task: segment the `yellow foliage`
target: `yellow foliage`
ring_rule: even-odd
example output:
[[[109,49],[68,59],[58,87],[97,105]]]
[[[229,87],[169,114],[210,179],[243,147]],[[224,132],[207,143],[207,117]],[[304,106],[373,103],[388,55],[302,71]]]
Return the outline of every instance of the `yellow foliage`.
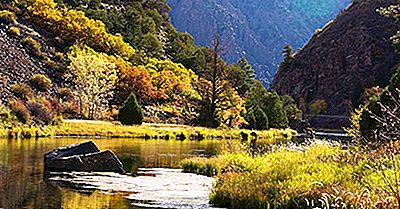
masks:
[[[102,118],[103,114],[108,106],[108,99],[112,97],[113,95],[112,89],[116,83],[117,77],[116,66],[109,58],[106,54],[96,52],[92,49],[88,47],[81,48],[76,46],[74,46],[68,56],[71,62],[68,68],[66,76],[74,85],[75,90],[74,93],[80,104],[81,114],[89,118]]]
[[[83,43],[98,51],[104,52],[110,55],[118,55],[126,59],[130,58],[134,55],[135,51],[129,44],[125,43],[122,36],[118,34],[116,35],[112,35],[108,33],[104,24],[100,21],[91,19],[85,16],[84,12],[58,7],[56,3],[52,0],[27,0],[28,6],[28,18],[37,23],[45,26],[65,40],[72,42],[78,41]]]
[[[182,64],[178,64],[173,62],[169,60],[165,60],[161,61],[156,59],[151,59],[146,67],[152,79],[153,85],[163,98],[174,100],[178,96],[182,96],[191,98],[195,98],[199,99],[199,95],[195,89],[192,84],[198,81],[198,76],[191,70],[185,68]]]

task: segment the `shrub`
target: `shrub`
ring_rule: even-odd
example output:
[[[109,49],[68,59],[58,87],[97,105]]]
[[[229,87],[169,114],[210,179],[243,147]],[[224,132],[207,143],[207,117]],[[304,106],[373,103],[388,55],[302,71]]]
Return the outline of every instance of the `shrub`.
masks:
[[[47,76],[40,74],[34,74],[30,80],[30,85],[37,90],[41,92],[45,92],[49,91],[52,86],[52,82]]]
[[[10,107],[12,114],[14,114],[20,122],[26,124],[30,123],[31,119],[31,116],[29,111],[24,104],[24,102],[22,101],[14,101],[10,102]]]
[[[29,36],[25,37],[22,41],[22,43],[26,45],[33,50],[33,51],[38,57],[42,57],[43,55],[41,51],[41,47],[40,43],[33,38]]]
[[[55,55],[57,60],[60,61],[64,61],[65,59],[65,57],[63,53],[61,52],[56,52]]]
[[[69,88],[59,88],[58,91],[58,98],[63,100],[66,101],[72,101],[74,98],[72,90]]]
[[[355,168],[346,163],[348,159],[343,159],[343,163],[337,158],[344,152],[338,147],[322,143],[320,144],[316,143],[308,147],[302,147],[303,151],[287,149],[283,148],[261,156],[253,158],[247,154],[234,154],[228,153],[212,158],[196,158],[184,160],[180,166],[187,172],[192,172],[209,175],[217,175],[215,184],[210,197],[210,202],[217,206],[233,208],[269,208],[268,205],[272,208],[306,208],[306,204],[305,199],[312,201],[318,200],[328,188],[334,185],[347,185],[353,188],[358,188],[357,184],[352,181],[352,174]]]
[[[143,123],[144,115],[142,110],[138,103],[135,95],[131,94],[125,103],[119,111],[119,113],[118,117],[120,122],[125,125],[132,125],[137,124],[139,125]]]
[[[0,103],[0,128],[1,126],[1,125],[5,125],[11,123],[13,119],[11,115],[11,111],[1,103],[1,100]]]
[[[328,109],[328,105],[326,101],[321,99],[320,99],[318,100],[317,100],[313,103],[310,105],[310,108],[312,115],[316,116],[317,115],[326,113]]]
[[[16,36],[20,36],[21,34],[21,33],[18,27],[13,26],[11,27],[10,27],[8,31],[11,35]]]
[[[75,118],[73,119],[79,118],[81,117],[80,110],[80,109],[79,105],[75,103],[68,102],[64,104],[63,117],[68,119],[69,117],[70,119]]]
[[[0,22],[2,22],[8,24],[15,24],[16,22],[16,15],[12,12],[7,10],[4,10],[0,11]]]
[[[33,93],[31,88],[28,85],[24,84],[14,84],[12,85],[11,86],[11,90],[15,96],[19,98],[24,100],[28,100],[29,98],[33,97]]]
[[[45,105],[37,101],[33,100],[29,101],[28,101],[26,105],[27,108],[30,112],[33,117],[33,119],[36,124],[40,124],[47,125],[51,124],[54,117],[50,110],[45,107]]]
[[[58,67],[58,64],[54,61],[48,58],[47,60],[46,58],[45,64],[48,68],[55,69],[59,68]]]

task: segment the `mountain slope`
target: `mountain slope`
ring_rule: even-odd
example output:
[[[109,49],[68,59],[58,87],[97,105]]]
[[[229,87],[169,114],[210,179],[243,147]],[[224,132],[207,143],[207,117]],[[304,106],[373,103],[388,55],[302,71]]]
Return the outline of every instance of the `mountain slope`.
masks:
[[[5,31],[7,31],[4,27],[0,27],[0,93],[0,101],[6,101],[9,96],[11,95],[10,90],[10,84],[19,83],[23,83],[27,81],[35,74],[47,74],[48,71],[43,63],[38,59],[31,54],[26,48],[22,46],[20,39],[11,36]]]
[[[226,47],[225,56],[230,62],[235,62],[244,55],[254,66],[260,79],[271,79],[275,73],[278,65],[281,60],[281,52],[285,44],[291,44],[295,48],[302,47],[317,28],[321,27],[336,16],[339,11],[348,5],[349,0],[311,0],[280,1],[275,0],[271,1],[257,0],[248,1],[236,0],[167,0],[172,10],[170,14],[172,22],[177,29],[181,31],[187,31],[195,37],[195,42],[201,45],[209,46],[211,42],[213,34],[217,32],[221,34]]]
[[[398,3],[398,0],[370,0],[366,1],[355,1],[343,15],[338,17],[335,21],[313,37],[311,41],[296,55],[292,65],[286,69],[280,70],[275,76],[272,87],[281,94],[290,94],[298,101],[303,99],[308,106],[318,99],[324,99],[328,104],[328,114],[347,115],[353,107],[357,107],[360,103],[360,99],[365,89],[374,86],[386,86],[399,59],[394,47],[390,42],[390,37],[394,35],[399,28],[399,24],[392,19],[380,16],[376,10],[381,7],[386,7],[394,3]]]

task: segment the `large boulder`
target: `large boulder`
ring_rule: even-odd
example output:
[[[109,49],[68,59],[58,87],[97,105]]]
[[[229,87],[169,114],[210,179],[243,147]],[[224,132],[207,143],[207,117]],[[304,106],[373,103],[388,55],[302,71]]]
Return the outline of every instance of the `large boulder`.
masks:
[[[45,170],[50,171],[74,171],[97,172],[110,172],[125,173],[123,166],[121,162],[112,151],[108,150],[101,152],[94,142],[90,141],[84,143],[72,145],[55,149],[50,152],[45,154],[44,158],[44,162]]]

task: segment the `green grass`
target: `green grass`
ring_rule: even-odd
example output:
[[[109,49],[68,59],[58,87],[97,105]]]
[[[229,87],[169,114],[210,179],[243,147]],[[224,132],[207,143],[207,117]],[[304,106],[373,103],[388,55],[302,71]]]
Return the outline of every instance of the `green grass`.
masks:
[[[248,136],[248,140],[251,140],[251,135],[252,131],[239,129],[211,129],[181,125],[155,124],[146,124],[139,126],[126,126],[110,123],[112,122],[92,121],[80,121],[73,120],[69,121],[66,121],[58,125],[53,126],[39,127],[17,126],[11,129],[4,128],[0,129],[0,137],[24,137],[26,138],[38,136],[61,136],[66,137],[77,136],[92,137],[123,138],[134,138],[157,139],[170,139],[185,140],[189,139],[193,140],[212,139],[243,139],[243,135]],[[289,129],[283,130],[272,129],[267,131],[255,131],[259,139],[267,143],[283,143],[289,141],[295,132]]]
[[[7,127],[1,127],[0,125],[0,138],[11,138],[9,139],[16,138],[32,138],[45,137],[49,137],[53,135],[53,134],[52,130],[46,127],[42,127],[23,125],[17,125],[19,126]]]
[[[227,153],[211,158],[195,158],[183,160],[181,166],[183,171],[217,177],[209,202],[219,207],[240,208],[312,208],[316,207],[327,208],[398,208],[392,196],[382,191],[387,191],[382,175],[368,168],[366,159],[370,158],[365,154],[361,155],[354,150],[342,150],[339,146],[318,142],[310,146],[293,149],[281,148],[259,157],[253,158],[245,153]],[[387,176],[391,171],[389,166]]]

